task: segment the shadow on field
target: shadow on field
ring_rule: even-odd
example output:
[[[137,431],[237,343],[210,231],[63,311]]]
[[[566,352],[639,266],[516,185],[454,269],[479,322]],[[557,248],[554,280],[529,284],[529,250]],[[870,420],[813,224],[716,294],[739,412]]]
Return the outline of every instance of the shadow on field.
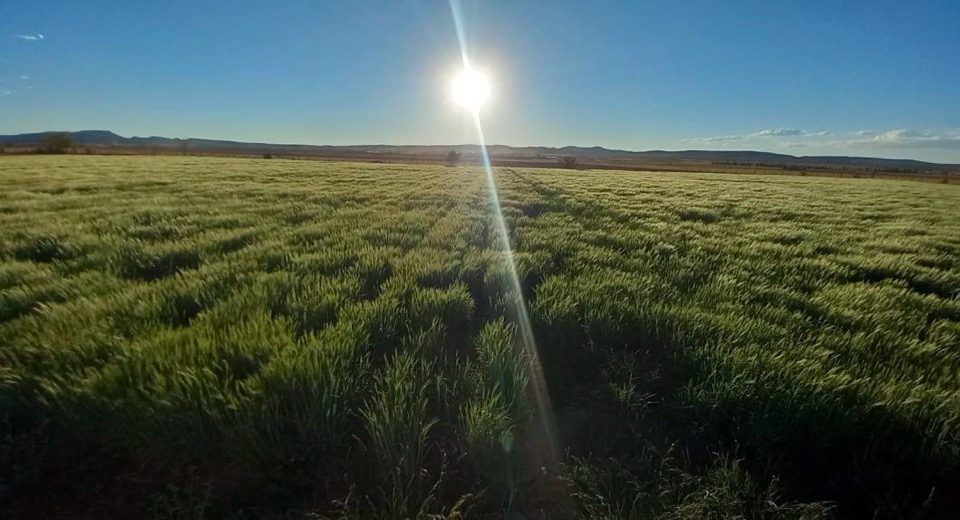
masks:
[[[827,518],[836,513],[849,518],[948,518],[960,503],[960,457],[945,444],[930,440],[930,431],[938,425],[909,420],[904,414],[867,402],[853,390],[830,393],[783,373],[763,381],[717,370],[718,364],[699,353],[707,344],[722,341],[722,334],[709,332],[689,315],[655,307],[639,315],[606,315],[608,326],[592,326],[590,312],[558,314],[547,303],[535,315],[535,328],[541,345],[543,365],[553,398],[562,445],[567,450],[570,477],[579,493],[581,513],[591,517],[613,515],[620,518],[675,517],[704,517],[716,514],[749,518]],[[603,304],[586,301],[580,309]]]

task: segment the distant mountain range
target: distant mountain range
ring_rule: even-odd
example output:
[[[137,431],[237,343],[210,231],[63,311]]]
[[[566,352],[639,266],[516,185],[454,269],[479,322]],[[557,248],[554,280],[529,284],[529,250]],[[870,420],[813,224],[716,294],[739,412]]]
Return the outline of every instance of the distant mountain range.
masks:
[[[923,171],[960,173],[960,165],[935,163],[913,160],[839,156],[801,156],[755,151],[719,151],[697,150],[671,151],[631,151],[592,147],[517,147],[502,145],[490,145],[487,150],[492,158],[508,161],[548,160],[563,156],[575,156],[579,161],[589,163],[619,164],[706,163],[710,164],[849,168],[863,168],[896,171]],[[374,154],[396,156],[441,155],[453,150],[468,156],[480,153],[478,145],[355,145],[347,146],[257,143],[193,138],[184,139],[161,137],[124,137],[108,130],[84,130],[69,133],[77,147],[98,148],[154,149],[198,153],[283,154],[313,156],[370,156]],[[0,136],[0,146],[15,147],[28,147],[40,144],[45,137],[58,132],[42,132]]]

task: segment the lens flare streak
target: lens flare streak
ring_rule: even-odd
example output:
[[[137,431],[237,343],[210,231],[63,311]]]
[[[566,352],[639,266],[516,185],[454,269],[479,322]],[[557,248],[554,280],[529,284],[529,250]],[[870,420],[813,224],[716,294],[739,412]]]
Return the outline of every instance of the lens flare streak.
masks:
[[[519,279],[506,223],[503,215],[495,179],[488,153],[480,116],[478,110],[472,110],[470,114],[473,120],[480,151],[492,213],[496,226],[496,230],[508,269],[508,283],[515,296],[513,303],[522,346],[530,361],[529,365],[530,385],[529,392],[540,427],[537,450],[538,464],[542,467],[554,467],[558,461],[556,445],[556,429],[553,409],[532,328]],[[449,1],[459,44],[462,62],[464,70],[471,70],[461,15],[458,0]]]
[[[486,184],[498,235],[509,272],[509,283],[515,295],[514,308],[523,347],[530,361],[530,390],[536,414],[539,418],[546,450],[542,455],[548,458],[541,463],[552,465],[558,460],[555,443],[555,423],[552,405],[542,368],[539,355],[516,267],[507,227],[502,211],[495,179],[489,157],[479,114],[474,112],[473,117],[480,146],[481,157],[486,179]]]

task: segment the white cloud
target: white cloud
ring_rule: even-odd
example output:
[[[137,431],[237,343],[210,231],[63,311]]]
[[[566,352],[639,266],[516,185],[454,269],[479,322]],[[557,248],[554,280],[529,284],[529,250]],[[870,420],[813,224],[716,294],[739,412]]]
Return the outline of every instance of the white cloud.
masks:
[[[950,128],[933,129],[916,128],[832,130],[813,131],[794,129],[772,128],[749,133],[690,138],[683,140],[689,147],[722,150],[747,149],[781,151],[798,155],[834,155],[908,157],[922,160],[960,163],[960,125]]]
[[[773,128],[771,129],[766,129],[750,134],[751,137],[784,136],[800,136],[806,134],[805,130],[785,128]]]
[[[715,143],[737,141],[743,140],[747,137],[743,135],[730,135],[726,136],[705,137],[686,139],[686,141],[693,142],[698,142]]]
[[[960,151],[960,128],[936,130],[902,128],[890,130],[863,129],[855,131],[836,132],[828,131],[811,131],[787,128],[770,128],[747,134],[739,134],[686,139],[685,142],[718,145],[741,143],[737,146],[755,146],[761,148],[768,146],[782,146],[792,148],[825,148],[844,149],[931,150]]]
[[[19,77],[21,78],[19,79],[24,80],[29,80],[30,78],[30,77],[26,75],[23,75]]]
[[[0,89],[0,95],[4,95],[4,96],[13,94],[14,92],[14,91],[2,89]]]
[[[833,141],[829,144],[844,147],[884,148],[893,149],[923,149],[960,150],[960,129],[950,129],[937,131],[909,129],[896,129],[886,131],[862,130],[854,133],[854,138],[844,139]]]
[[[29,33],[27,34],[20,34],[16,35],[17,38],[28,41],[37,41],[44,40],[45,36],[40,33]]]
[[[812,132],[800,129],[788,128],[770,128],[747,134],[692,138],[685,141],[690,142],[713,143],[719,143],[739,141],[754,139],[788,137],[819,137],[833,135],[828,131],[822,131]]]

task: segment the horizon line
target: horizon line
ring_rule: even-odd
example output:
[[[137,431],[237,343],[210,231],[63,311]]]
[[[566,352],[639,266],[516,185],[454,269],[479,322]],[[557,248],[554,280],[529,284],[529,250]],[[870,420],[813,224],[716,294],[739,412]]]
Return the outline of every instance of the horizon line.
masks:
[[[719,153],[759,153],[799,159],[832,158],[859,159],[894,161],[907,161],[941,166],[960,167],[960,163],[947,163],[908,158],[895,158],[859,155],[797,155],[760,149],[718,149],[696,148],[674,149],[641,149],[633,150],[622,148],[609,148],[599,145],[588,146],[582,145],[567,145],[563,146],[488,144],[486,148],[501,147],[518,149],[529,148],[540,148],[554,150],[561,150],[567,148],[574,148],[586,150],[597,149],[611,152],[636,153],[691,153],[696,152]],[[112,130],[90,128],[79,130],[49,130],[11,134],[0,134],[0,138],[40,134],[59,133],[102,132],[110,133],[122,139],[164,139],[186,141],[192,140],[207,141],[252,145],[345,148],[376,147],[412,148],[417,147],[480,147],[480,144],[472,143],[437,144],[399,144],[377,143],[341,144],[320,144],[285,142],[249,141],[203,137],[170,137],[159,135],[138,136],[134,135],[125,136]]]

